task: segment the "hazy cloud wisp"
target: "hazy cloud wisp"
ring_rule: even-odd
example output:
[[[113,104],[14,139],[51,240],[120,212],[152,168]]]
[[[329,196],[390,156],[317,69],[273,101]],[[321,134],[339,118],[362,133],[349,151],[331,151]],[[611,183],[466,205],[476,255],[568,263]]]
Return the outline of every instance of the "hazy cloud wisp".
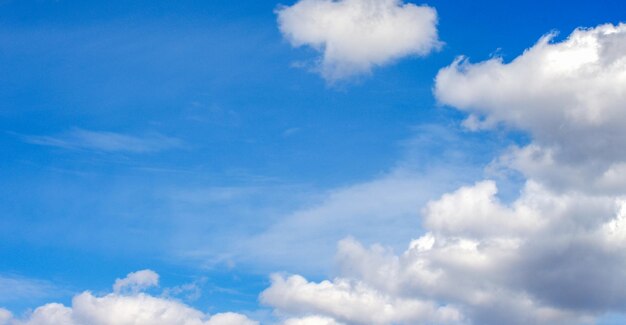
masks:
[[[150,153],[155,152],[183,147],[183,142],[179,139],[162,135],[157,133],[140,136],[136,136],[113,132],[87,130],[78,128],[75,128],[58,135],[47,136],[31,135],[20,136],[25,142],[33,144],[68,149],[75,149],[90,150],[104,152]]]

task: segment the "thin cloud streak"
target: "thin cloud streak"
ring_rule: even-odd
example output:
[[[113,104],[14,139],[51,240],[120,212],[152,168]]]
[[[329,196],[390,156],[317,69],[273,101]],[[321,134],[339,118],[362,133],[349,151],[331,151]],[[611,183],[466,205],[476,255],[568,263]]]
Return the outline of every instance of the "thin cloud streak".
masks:
[[[55,147],[72,150],[84,150],[104,152],[150,153],[180,148],[184,147],[183,141],[179,139],[155,133],[138,136],[106,131],[95,131],[78,128],[74,128],[58,135],[47,136],[33,135],[19,135],[24,142],[37,145]]]

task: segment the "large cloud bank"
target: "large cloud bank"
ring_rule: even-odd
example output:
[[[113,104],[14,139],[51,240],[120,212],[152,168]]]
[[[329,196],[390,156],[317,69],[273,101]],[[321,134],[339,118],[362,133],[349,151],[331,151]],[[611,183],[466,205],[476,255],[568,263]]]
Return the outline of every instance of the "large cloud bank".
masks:
[[[474,64],[465,59],[460,59],[450,66],[440,71],[436,79],[436,96],[441,102],[458,108],[471,114],[465,124],[472,129],[492,128],[502,124],[529,132],[533,138],[532,144],[522,148],[515,148],[500,161],[505,165],[522,171],[527,177],[541,179],[553,186],[583,190],[623,192],[626,181],[626,139],[626,52],[626,24],[614,25],[606,24],[593,29],[577,29],[565,41],[553,43],[554,34],[549,34],[509,64],[498,58]]]
[[[154,271],[144,270],[129,274],[126,278],[116,280],[114,287],[114,292],[103,296],[97,296],[87,291],[75,296],[70,307],[55,303],[51,303],[37,308],[30,314],[22,318],[15,318],[8,310],[0,309],[0,325],[258,325],[258,322],[250,320],[244,315],[233,313],[223,313],[210,316],[173,299],[152,296],[140,291],[158,283],[158,276]]]
[[[437,34],[437,13],[432,7],[404,3],[400,0],[301,0],[292,6],[280,8],[277,12],[280,31],[293,46],[310,46],[323,53],[318,66],[320,72],[329,82],[369,72],[372,68],[409,55],[426,55],[440,45]]]
[[[260,296],[263,303],[275,307],[288,324],[479,324],[483,325],[516,324],[593,324],[600,315],[609,312],[626,313],[626,153],[626,25],[603,25],[590,29],[578,29],[563,41],[555,42],[551,33],[508,64],[498,57],[475,65],[462,58],[440,71],[436,80],[435,92],[439,101],[469,113],[465,125],[472,130],[506,127],[525,131],[532,137],[529,144],[513,148],[493,161],[496,166],[521,171],[527,179],[518,198],[509,203],[501,202],[497,196],[498,186],[494,181],[486,180],[462,187],[428,203],[423,209],[423,233],[400,255],[380,246],[365,247],[352,238],[340,242],[337,258],[340,272],[334,280],[311,282],[298,275],[274,275],[271,286]]]

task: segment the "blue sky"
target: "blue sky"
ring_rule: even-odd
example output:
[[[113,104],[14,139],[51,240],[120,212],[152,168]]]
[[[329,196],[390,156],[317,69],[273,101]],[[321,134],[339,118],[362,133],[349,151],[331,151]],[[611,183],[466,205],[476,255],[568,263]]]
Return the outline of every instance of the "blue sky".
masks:
[[[524,146],[532,140],[534,132],[507,126],[472,133],[461,125],[468,112],[433,94],[437,73],[463,54],[475,63],[499,56],[506,63],[521,55],[546,33],[560,31],[554,42],[561,42],[576,28],[623,21],[624,4],[620,1],[470,1],[429,1],[438,14],[437,34],[443,45],[425,56],[407,55],[336,83],[311,70],[320,54],[311,46],[293,47],[277,27],[277,9],[295,2],[255,1],[22,1],[0,0],[0,265],[0,305],[18,315],[53,300],[68,305],[73,296],[83,291],[108,292],[114,279],[144,268],[154,270],[161,276],[161,289],[196,283],[202,295],[193,298],[177,297],[195,308],[212,313],[231,311],[266,319],[273,308],[259,305],[259,294],[271,285],[269,274],[275,272],[298,273],[316,282],[339,275],[334,256],[338,241],[349,236],[367,245],[377,243],[401,253],[409,241],[424,233],[420,216],[426,204],[460,187],[488,178],[497,178],[502,202],[514,201],[529,175],[495,173],[486,166],[513,144]]]

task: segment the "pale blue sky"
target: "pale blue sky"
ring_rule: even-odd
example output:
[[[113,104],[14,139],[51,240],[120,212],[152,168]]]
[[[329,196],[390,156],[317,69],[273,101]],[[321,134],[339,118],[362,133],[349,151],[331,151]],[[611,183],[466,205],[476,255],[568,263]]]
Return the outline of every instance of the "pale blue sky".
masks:
[[[437,104],[431,91],[436,73],[462,53],[479,62],[497,54],[510,61],[546,33],[557,29],[565,36],[576,27],[623,21],[624,6],[621,1],[428,1],[438,11],[441,49],[421,58],[407,56],[370,73],[333,85],[301,65],[315,61],[317,53],[310,48],[292,48],[277,29],[275,9],[284,2],[247,0],[239,1],[24,1],[0,0],[0,279],[0,305],[17,313],[53,300],[68,303],[73,294],[84,290],[107,291],[114,279],[140,269],[153,269],[161,275],[163,288],[196,281],[202,289],[201,297],[187,302],[195,307],[212,311],[250,311],[259,309],[256,296],[268,285],[270,272],[296,272],[317,280],[333,275],[333,254],[337,241],[350,235],[366,243],[381,243],[400,251],[421,232],[419,214],[425,203],[459,187],[486,177],[485,166],[508,145],[527,143],[527,135],[506,130],[472,133],[460,127],[465,114]],[[521,180],[514,175],[501,181],[501,196],[505,201],[516,195]],[[388,208],[377,210],[378,202]]]

